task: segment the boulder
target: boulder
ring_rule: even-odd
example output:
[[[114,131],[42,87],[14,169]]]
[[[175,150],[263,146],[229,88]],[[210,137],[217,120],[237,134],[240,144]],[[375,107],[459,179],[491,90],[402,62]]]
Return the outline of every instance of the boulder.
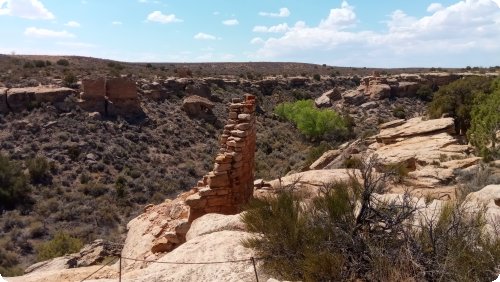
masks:
[[[418,90],[421,86],[422,84],[416,82],[402,81],[398,83],[396,92],[396,96],[399,97],[415,97]]]
[[[436,119],[424,121],[421,117],[417,117],[409,120],[405,123],[395,127],[385,128],[381,130],[379,134],[376,137],[377,141],[385,144],[389,144],[411,137],[423,135],[429,135],[441,133],[447,133],[454,134],[454,122],[453,118],[446,118]]]
[[[391,91],[391,87],[387,84],[379,84],[375,83],[377,84],[370,84],[368,89],[365,90],[365,94],[369,96],[371,100],[378,100],[385,99],[389,97],[390,97]]]
[[[309,83],[310,79],[306,77],[291,77],[287,80],[289,80],[289,85],[293,87],[297,87],[304,86],[308,81]]]
[[[342,98],[343,98],[345,103],[356,106],[358,106],[362,104],[366,101],[366,98],[362,91],[354,90],[348,90],[342,94]]]
[[[466,198],[466,203],[469,202],[474,207],[480,207],[484,205],[486,209],[486,218],[491,224],[496,220],[500,220],[500,187],[499,183],[494,185],[489,185],[480,190],[476,192],[470,193]]]
[[[211,114],[211,110],[214,108],[215,104],[209,100],[205,98],[198,96],[193,95],[195,96],[190,96],[185,98],[183,101],[182,106],[182,110],[184,110],[188,115],[193,116],[201,116],[207,114]]]
[[[341,152],[340,150],[330,150],[326,152],[319,158],[309,166],[309,169],[314,170],[322,169],[331,162],[342,153]]]
[[[332,106],[330,98],[324,94],[323,95],[315,99],[315,103],[316,107],[321,108],[331,107]]]

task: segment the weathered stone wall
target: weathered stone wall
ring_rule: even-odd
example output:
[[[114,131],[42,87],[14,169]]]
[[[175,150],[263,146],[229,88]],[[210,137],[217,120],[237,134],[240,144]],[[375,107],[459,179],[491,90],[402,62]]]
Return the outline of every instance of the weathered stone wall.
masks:
[[[106,94],[111,101],[117,100],[134,99],[138,98],[137,92],[137,88],[135,82],[127,79],[121,78],[113,78],[106,81]]]
[[[241,211],[241,206],[247,203],[253,194],[254,166],[254,159],[256,143],[255,116],[255,96],[246,94],[244,100],[238,99],[233,99],[229,112],[228,121],[220,140],[220,151],[216,157],[213,170],[203,177],[194,190],[196,193],[187,198],[186,202],[190,207],[190,213],[189,220],[191,221],[207,213],[235,214]]]
[[[100,79],[86,79],[82,81],[83,91],[82,99],[103,99],[106,95],[106,79],[102,78],[98,78]]]
[[[135,82],[124,78],[113,78],[111,79],[99,78],[97,79],[89,79],[83,80],[83,95],[81,96],[82,100],[80,106],[87,111],[96,111],[109,116],[121,115],[128,116],[135,116],[144,114],[141,108],[138,98],[137,88]]]

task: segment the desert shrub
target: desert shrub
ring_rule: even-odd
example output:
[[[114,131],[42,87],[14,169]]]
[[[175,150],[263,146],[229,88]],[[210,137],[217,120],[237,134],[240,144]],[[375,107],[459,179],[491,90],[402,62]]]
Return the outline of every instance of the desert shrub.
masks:
[[[417,91],[416,94],[417,98],[418,98],[424,101],[430,101],[432,100],[433,92],[432,88],[428,85],[421,85]]]
[[[287,280],[318,281],[489,281],[497,277],[496,268],[500,262],[500,239],[491,236],[485,232],[484,209],[473,213],[460,203],[446,206],[434,216],[423,217],[415,227],[417,205],[407,192],[395,200],[385,201],[374,195],[387,191],[386,184],[393,179],[394,171],[376,174],[373,169],[380,166],[376,158],[363,159],[360,170],[351,172],[353,176],[348,183],[333,183],[320,189],[320,194],[307,204],[290,189],[282,192],[275,197],[254,200],[242,215],[242,219],[249,231],[257,235],[244,241],[244,245],[255,249],[258,255],[264,257],[263,266],[268,273]]]
[[[90,182],[86,184],[84,184],[80,187],[81,193],[82,191],[85,195],[89,195],[92,196],[96,198],[101,196],[105,194],[109,191],[109,188],[105,185],[101,183],[95,182]]]
[[[57,65],[64,66],[69,66],[70,64],[68,60],[66,59],[59,59],[56,63]]]
[[[393,116],[400,119],[405,119],[406,117],[406,112],[404,108],[405,107],[399,106],[395,108],[394,108],[392,112]]]
[[[34,68],[34,66],[32,62],[27,61],[27,62],[24,63],[23,68]]]
[[[126,195],[126,186],[127,182],[126,178],[122,175],[119,175],[115,182],[115,188],[116,194],[118,198],[124,198]]]
[[[312,99],[312,96],[310,92],[302,89],[293,89],[291,95],[297,100],[307,100]]]
[[[19,259],[16,253],[6,249],[2,247],[1,249],[0,247],[0,271],[1,275],[6,276],[16,276],[23,275],[23,269],[18,266],[19,262]]]
[[[73,74],[71,73],[69,73],[64,77],[63,82],[66,87],[75,88],[76,86],[77,81],[78,81],[77,77]]]
[[[435,93],[432,101],[429,106],[428,111],[431,118],[440,118],[443,114],[447,114],[455,119],[455,123],[456,131],[465,134],[470,126],[471,120],[471,112],[475,99],[479,93],[483,93],[487,94],[491,93],[491,85],[492,79],[484,76],[472,76],[452,82],[449,85],[443,86]]]
[[[55,235],[53,239],[45,243],[43,243],[36,248],[38,261],[42,261],[61,256],[77,252],[82,248],[83,242],[79,239],[71,236],[64,232],[60,232]]]
[[[17,205],[26,201],[29,195],[30,191],[30,187],[28,183],[27,178],[23,172],[20,164],[14,161],[10,160],[10,158],[0,154],[0,209],[11,209],[17,206]]]
[[[35,60],[34,63],[35,67],[40,68],[42,68],[46,66],[46,62],[42,60]]]
[[[321,76],[318,74],[314,74],[313,77],[314,80],[319,81],[321,80]]]
[[[334,132],[341,136],[347,132],[345,123],[341,116],[335,112],[327,109],[319,110],[314,107],[314,101],[310,100],[301,100],[294,103],[283,103],[278,105],[275,109],[275,114],[282,118],[293,122],[297,127],[301,133],[310,138],[319,138],[323,137],[327,134],[334,133]]]
[[[305,165],[308,166],[321,157],[327,151],[332,149],[332,146],[325,142],[321,142],[318,146],[311,148],[308,153],[306,158]]]
[[[497,79],[493,84],[493,89],[492,94],[478,93],[471,110],[471,126],[467,134],[469,140],[477,149],[482,156],[486,159],[495,159],[500,157],[500,146],[498,146],[498,141],[497,132],[500,131],[500,79]]]
[[[35,184],[47,183],[50,177],[49,170],[49,163],[45,157],[41,156],[38,156],[34,158],[27,161],[27,165],[31,180],[32,183]]]

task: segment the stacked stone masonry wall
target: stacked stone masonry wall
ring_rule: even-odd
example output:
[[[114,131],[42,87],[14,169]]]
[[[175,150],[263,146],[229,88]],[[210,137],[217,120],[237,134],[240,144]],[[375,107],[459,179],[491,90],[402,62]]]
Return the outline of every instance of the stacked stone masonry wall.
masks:
[[[186,199],[186,203],[190,206],[190,221],[208,213],[234,214],[240,212],[242,205],[246,204],[253,194],[254,168],[254,159],[256,144],[255,113],[256,102],[255,96],[246,94],[244,100],[238,99],[234,99],[229,107],[228,121],[220,138],[220,151],[216,157],[213,170],[203,177],[194,189],[196,193]]]
[[[136,82],[123,78],[113,78],[111,79],[99,78],[97,79],[89,79],[83,80],[83,95],[81,96],[82,100],[80,106],[87,111],[97,111],[107,115],[113,116],[118,114],[131,115],[143,114],[138,97]]]

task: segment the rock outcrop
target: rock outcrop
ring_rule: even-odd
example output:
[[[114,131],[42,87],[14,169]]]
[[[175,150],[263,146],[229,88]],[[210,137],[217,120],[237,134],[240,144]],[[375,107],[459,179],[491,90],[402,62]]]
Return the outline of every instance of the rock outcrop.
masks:
[[[387,124],[382,124],[380,133],[376,137],[377,141],[386,144],[390,144],[410,138],[416,136],[437,135],[435,134],[444,133],[454,134],[454,122],[453,118],[444,118],[440,119],[424,120],[420,117],[417,117],[409,120],[402,124],[398,121],[394,121]]]
[[[63,105],[66,98],[72,95],[76,95],[76,91],[69,88],[40,86],[38,87],[16,88],[0,88],[0,113],[17,112],[32,108],[42,103],[48,103],[52,104],[58,108],[63,108]]]
[[[238,213],[243,205],[252,197],[253,191],[253,182],[254,158],[256,142],[255,119],[255,96],[246,94],[244,102],[240,99],[234,99],[230,107],[228,122],[220,139],[220,152],[215,159],[214,170],[205,175],[194,190],[196,194],[190,196],[186,199],[186,203],[190,206],[190,221],[208,213],[212,213],[233,214]]]
[[[214,108],[215,104],[209,100],[207,98],[195,95],[194,95],[186,97],[183,101],[182,106],[182,110],[184,110],[188,115],[198,117],[202,117],[211,116],[212,114],[212,109]]]

